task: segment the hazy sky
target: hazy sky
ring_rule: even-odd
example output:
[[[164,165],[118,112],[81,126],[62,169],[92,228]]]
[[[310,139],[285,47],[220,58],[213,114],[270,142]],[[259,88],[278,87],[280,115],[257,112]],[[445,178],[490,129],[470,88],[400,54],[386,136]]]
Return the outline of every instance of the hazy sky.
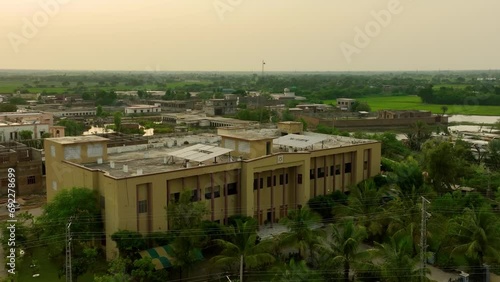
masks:
[[[0,0],[0,69],[64,69],[87,70],[233,71],[260,71],[262,59],[266,60],[266,71],[342,71],[373,70],[500,69],[500,1],[496,0],[280,0]]]

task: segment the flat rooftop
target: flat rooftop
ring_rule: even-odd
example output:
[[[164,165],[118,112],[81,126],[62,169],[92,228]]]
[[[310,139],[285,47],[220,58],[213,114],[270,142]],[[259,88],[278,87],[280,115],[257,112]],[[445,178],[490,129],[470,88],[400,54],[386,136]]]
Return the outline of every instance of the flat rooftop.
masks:
[[[102,170],[117,178],[121,178],[144,174],[158,173],[172,171],[186,168],[186,159],[171,156],[172,153],[192,146],[198,144],[208,144],[212,146],[217,146],[217,142],[212,141],[208,142],[206,137],[200,136],[198,143],[193,141],[185,145],[177,146],[152,148],[145,150],[140,150],[108,154],[108,161],[105,163],[88,163],[83,165],[88,168]],[[306,148],[295,148],[299,152],[305,152],[309,151],[372,143],[377,143],[373,140],[358,139],[347,137],[330,135],[307,132],[304,136],[323,141],[312,145]],[[282,133],[277,129],[257,129],[255,130],[247,130],[248,135],[260,137],[268,139],[274,139],[280,137]],[[223,163],[235,160],[240,156],[235,152],[231,152],[215,158],[212,158],[202,162],[204,166]],[[278,145],[273,145],[273,154],[290,152],[293,147]],[[188,167],[196,167],[201,163],[190,161]],[[108,139],[96,136],[91,136],[100,141]],[[84,142],[84,139],[76,139],[73,143]],[[50,138],[60,140],[67,142],[66,138]],[[128,166],[128,172],[123,171],[124,165]],[[113,161],[114,167],[110,166]],[[230,154],[232,160],[228,159]],[[180,141],[179,144],[184,144]]]
[[[60,144],[74,144],[92,142],[99,142],[108,141],[109,139],[94,135],[86,135],[84,136],[66,137],[52,138],[48,138],[46,139]]]

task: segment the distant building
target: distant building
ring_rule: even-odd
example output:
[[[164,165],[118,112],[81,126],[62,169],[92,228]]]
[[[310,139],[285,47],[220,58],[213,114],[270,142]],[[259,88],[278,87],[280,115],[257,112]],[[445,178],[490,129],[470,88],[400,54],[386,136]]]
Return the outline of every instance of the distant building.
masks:
[[[52,113],[54,117],[62,118],[63,117],[92,117],[96,115],[96,109],[95,107],[83,108],[75,108],[71,108],[63,109],[65,108],[56,109],[47,109],[46,112],[48,112]]]
[[[295,93],[290,91],[290,89],[286,88],[285,87],[283,94],[270,94],[273,100],[306,100],[306,98],[301,96],[296,96]]]
[[[211,99],[205,102],[205,105],[203,106],[203,110],[207,115],[212,116],[234,115],[237,111],[237,100],[235,95],[227,95],[222,99]]]
[[[192,100],[149,100],[149,102],[152,102],[156,104],[160,104],[162,109],[162,111],[173,112],[185,112],[188,110],[194,109],[196,101]]]
[[[160,114],[161,112],[161,107],[158,103],[154,105],[134,105],[126,107],[125,108],[125,113],[126,115],[137,114]]]
[[[16,175],[16,195],[21,196],[45,192],[44,185],[44,173],[43,152],[44,151],[28,147],[23,144],[11,141],[0,143],[0,195],[5,199],[8,192],[8,184],[10,183],[7,177],[9,168],[15,169]]]
[[[341,110],[348,111],[349,111],[353,108],[352,107],[356,101],[355,99],[343,98],[339,98],[335,101],[337,101],[336,107]]]
[[[418,118],[424,118],[431,117],[432,115],[431,111],[419,110],[382,110],[378,112],[378,118],[381,119],[399,119]]]
[[[23,124],[7,122],[0,122],[0,142],[7,142],[19,140],[21,139],[21,131],[32,131],[32,139],[40,139],[45,133],[49,133],[51,127],[47,124]]]
[[[51,126],[53,125],[53,114],[44,112],[11,112],[7,113],[0,113],[0,122],[9,122],[25,124],[47,124]]]

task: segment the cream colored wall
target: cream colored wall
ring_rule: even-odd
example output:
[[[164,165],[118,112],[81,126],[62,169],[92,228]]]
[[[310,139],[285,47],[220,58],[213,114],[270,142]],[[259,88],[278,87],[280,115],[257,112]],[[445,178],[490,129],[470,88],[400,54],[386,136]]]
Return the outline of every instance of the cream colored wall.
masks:
[[[262,174],[264,188],[260,190],[260,209],[262,213],[261,223],[266,219],[267,210],[271,207],[271,188],[267,187],[267,178],[272,170],[276,176],[276,185],[274,191],[275,220],[280,219],[280,208],[283,204],[283,189],[279,182],[279,177],[284,167],[289,176],[289,183],[286,187],[286,205],[289,211],[300,205],[305,205],[314,193],[314,181],[316,181],[317,196],[324,193],[324,181],[327,180],[327,192],[332,192],[333,180],[329,170],[335,154],[335,163],[339,165],[342,159],[341,153],[346,153],[344,160],[349,162],[350,152],[356,152],[356,166],[353,171],[358,172],[355,181],[358,182],[367,177],[363,172],[364,149],[372,149],[370,170],[372,177],[380,172],[380,143],[375,143],[309,152],[297,153],[284,153],[241,162],[223,163],[216,165],[197,167],[149,175],[136,176],[123,179],[115,179],[100,171],[94,171],[78,165],[61,162],[64,157],[62,145],[55,148],[56,157],[51,157],[50,142],[46,142],[47,176],[47,192],[49,201],[60,189],[77,186],[97,189],[105,199],[104,219],[107,244],[106,253],[108,258],[113,258],[116,254],[116,245],[111,239],[111,235],[120,229],[138,231],[137,196],[137,187],[149,187],[149,195],[139,192],[140,197],[149,199],[149,218],[141,215],[139,219],[139,230],[145,233],[149,232],[147,223],[150,219],[151,231],[167,231],[167,223],[165,207],[167,203],[167,179],[170,195],[188,189],[196,189],[199,181],[201,192],[201,199],[211,211],[205,219],[212,219],[211,200],[205,198],[205,188],[211,187],[211,172],[214,176],[214,186],[220,185],[220,197],[214,199],[213,219],[223,221],[225,216],[224,187],[224,172],[227,171],[227,183],[240,181],[238,195],[227,196],[227,216],[240,213],[253,217],[257,211],[257,191],[253,191],[253,182],[257,172]],[[328,177],[314,180],[309,180],[309,169],[315,165],[311,161],[313,157],[318,157],[318,166],[322,166],[326,154]],[[341,190],[341,175],[335,175],[335,188]],[[50,187],[52,179],[58,181],[58,191],[53,191]],[[297,183],[297,174],[302,174],[302,184]],[[349,179],[349,173],[343,177]],[[243,173],[236,173],[239,168]]]

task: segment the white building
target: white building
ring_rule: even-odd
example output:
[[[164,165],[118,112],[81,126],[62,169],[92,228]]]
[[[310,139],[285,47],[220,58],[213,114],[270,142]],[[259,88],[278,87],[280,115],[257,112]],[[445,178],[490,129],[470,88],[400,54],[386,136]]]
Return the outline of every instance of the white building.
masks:
[[[44,133],[49,133],[50,126],[47,124],[22,124],[16,123],[0,122],[0,142],[7,142],[21,139],[20,132],[23,131],[32,131],[32,139],[40,139]]]
[[[161,106],[158,104],[154,104],[156,105],[134,105],[126,107],[125,108],[125,113],[126,115],[137,114],[145,114],[160,113],[161,111]]]
[[[95,116],[96,114],[96,110],[94,109],[84,109],[80,110],[68,110],[52,112],[52,113],[54,116],[55,117],[78,117],[91,116]]]
[[[337,102],[336,107],[342,110],[348,111],[346,110],[351,110],[352,107],[356,101],[355,99],[343,98],[339,98],[335,101]]]

